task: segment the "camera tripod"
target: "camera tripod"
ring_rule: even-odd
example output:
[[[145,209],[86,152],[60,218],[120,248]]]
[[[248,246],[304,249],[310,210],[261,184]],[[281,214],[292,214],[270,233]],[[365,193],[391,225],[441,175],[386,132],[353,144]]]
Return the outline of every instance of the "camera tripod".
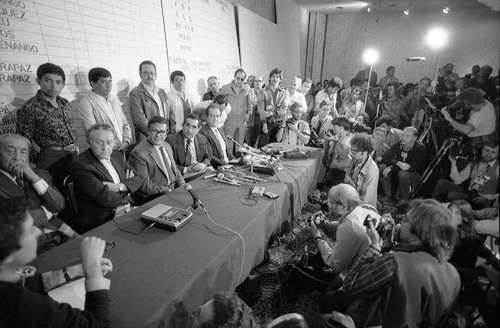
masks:
[[[424,131],[418,140],[420,142],[427,144],[429,144],[429,137],[430,139],[431,137],[433,146],[436,153],[437,155],[439,152],[439,146],[437,140],[436,135],[434,130],[432,130],[433,119],[434,118],[430,117],[425,121],[424,126]]]
[[[443,145],[436,154],[429,165],[423,173],[421,181],[411,190],[410,194],[410,198],[415,198],[415,197],[423,186],[427,181],[434,171],[436,167],[440,164],[443,158],[458,140],[457,139],[449,138],[443,144]]]

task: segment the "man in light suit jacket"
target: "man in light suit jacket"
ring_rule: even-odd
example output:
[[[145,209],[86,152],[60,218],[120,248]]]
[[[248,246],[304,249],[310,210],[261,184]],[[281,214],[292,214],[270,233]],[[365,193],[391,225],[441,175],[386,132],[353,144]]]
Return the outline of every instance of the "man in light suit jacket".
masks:
[[[167,121],[164,117],[156,116],[149,120],[148,125],[148,139],[139,143],[130,154],[129,160],[129,164],[136,170],[137,174],[145,179],[145,183],[140,192],[135,195],[138,202],[146,202],[170,191],[176,187],[185,184],[184,180],[181,173],[175,164],[172,147],[164,140],[168,132]],[[138,197],[143,197],[140,201]]]
[[[187,173],[205,172],[210,166],[210,155],[208,149],[208,142],[205,136],[198,134],[201,126],[199,117],[195,114],[189,114],[185,119],[182,130],[173,135],[169,135],[167,138],[168,143],[172,146],[174,160],[178,168],[183,175]]]
[[[228,144],[228,140],[222,129],[217,127],[218,125],[221,114],[220,110],[213,103],[206,108],[207,119],[207,123],[201,128],[200,133],[206,137],[209,145],[209,151],[211,155],[211,165],[215,168],[227,164],[234,158],[230,149],[230,145]]]
[[[75,158],[70,167],[70,174],[73,180],[78,214],[77,222],[73,226],[80,234],[92,229],[129,211],[131,207],[131,195],[143,186],[145,178],[135,174],[131,168],[126,164],[123,154],[114,150],[116,134],[112,127],[106,124],[96,124],[87,131],[89,149]]]
[[[116,133],[117,141],[115,147],[118,150],[125,152],[132,139],[132,134],[130,126],[117,98],[111,95],[112,85],[112,77],[110,72],[106,68],[97,67],[91,69],[88,74],[89,82],[93,89],[80,102],[78,108],[78,113],[82,121],[83,126],[85,130],[98,123],[104,123],[113,127]]]
[[[29,140],[22,136],[17,134],[5,134],[0,137],[0,199],[6,199],[27,198],[29,201],[29,211],[34,221],[34,225],[44,231],[45,228],[56,229],[69,236],[73,235],[74,231],[59,218],[54,214],[63,210],[65,205],[65,199],[52,183],[52,179],[50,175],[46,170],[38,169],[32,169],[29,164],[29,152],[30,144]],[[44,242],[48,241],[48,236]]]
[[[137,143],[146,140],[148,136],[148,127],[147,129],[148,120],[155,116],[161,116],[167,119],[170,133],[175,133],[176,119],[174,112],[168,101],[167,94],[164,89],[159,88],[155,83],[157,76],[155,63],[147,60],[141,63],[139,67],[140,76],[142,80],[137,87],[133,88],[129,94],[129,103],[132,119],[135,129],[135,135]]]

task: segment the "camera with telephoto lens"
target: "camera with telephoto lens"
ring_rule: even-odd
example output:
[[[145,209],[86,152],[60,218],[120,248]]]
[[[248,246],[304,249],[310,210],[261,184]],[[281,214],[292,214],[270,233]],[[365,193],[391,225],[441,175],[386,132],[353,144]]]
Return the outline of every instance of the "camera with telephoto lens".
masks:
[[[363,225],[367,227],[369,227],[369,223],[370,221],[374,225],[375,229],[381,238],[384,239],[391,233],[394,228],[395,224],[394,220],[390,214],[385,214],[383,215],[379,218],[374,218],[369,214],[368,214],[365,219]]]

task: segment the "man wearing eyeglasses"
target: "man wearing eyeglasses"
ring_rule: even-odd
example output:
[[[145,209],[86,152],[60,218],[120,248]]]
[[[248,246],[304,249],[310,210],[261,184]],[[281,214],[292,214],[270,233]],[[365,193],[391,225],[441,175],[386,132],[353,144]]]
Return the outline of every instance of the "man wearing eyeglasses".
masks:
[[[134,195],[136,202],[143,203],[169,192],[176,187],[185,183],[181,173],[175,164],[172,148],[165,140],[168,133],[168,122],[165,118],[158,116],[153,116],[148,123],[148,136],[147,140],[140,142],[130,154],[129,163],[137,172],[137,175],[145,179],[144,185],[139,192]]]

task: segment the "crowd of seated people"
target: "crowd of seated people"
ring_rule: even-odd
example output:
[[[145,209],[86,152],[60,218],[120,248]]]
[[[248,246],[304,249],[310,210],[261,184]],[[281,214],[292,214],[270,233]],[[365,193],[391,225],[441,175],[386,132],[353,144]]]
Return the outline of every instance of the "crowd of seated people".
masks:
[[[323,243],[319,227],[311,226],[310,231],[316,239],[323,259],[338,274],[346,277],[344,288],[346,304],[357,298],[367,297],[375,291],[363,285],[363,271],[380,270],[404,283],[423,283],[401,271],[400,266],[412,267],[411,261],[422,261],[436,268],[437,281],[448,275],[449,296],[437,301],[432,317],[424,317],[431,325],[437,324],[458,294],[453,266],[441,266],[452,256],[451,264],[462,267],[461,253],[472,259],[486,235],[498,237],[499,150],[498,137],[498,77],[491,79],[492,68],[488,65],[473,69],[471,74],[460,78],[450,63],[441,68],[436,82],[427,77],[417,77],[418,83],[401,84],[395,76],[396,67],[388,66],[386,76],[379,81],[374,71],[360,70],[347,87],[338,76],[315,84],[308,78],[290,77],[286,86],[282,70],[275,68],[266,76],[248,77],[243,69],[236,70],[232,82],[221,86],[217,77],[209,77],[207,92],[197,105],[186,94],[186,75],[181,71],[175,71],[169,76],[173,91],[167,92],[156,85],[156,65],[149,60],[138,65],[141,81],[129,94],[131,125],[111,94],[112,72],[100,67],[90,69],[88,78],[92,89],[78,104],[78,114],[85,128],[88,150],[80,152],[74,118],[68,101],[60,96],[66,80],[63,68],[51,63],[42,64],[37,71],[38,93],[17,110],[17,133],[0,136],[0,200],[29,199],[27,216],[44,235],[39,247],[50,248],[126,213],[132,207],[168,193],[193,178],[241,156],[237,143],[260,147],[276,142],[297,146],[312,146],[324,149],[325,182],[330,188],[329,210],[338,218],[337,243],[334,249]],[[395,253],[379,256],[378,238],[362,224],[367,212],[381,210],[385,204],[408,212],[410,226],[405,241],[420,247],[414,255]],[[441,156],[430,180],[423,181],[430,163],[447,138],[457,147]],[[64,180],[67,176],[73,182],[77,213],[75,218],[66,209]],[[441,219],[433,223],[442,234],[430,237],[420,211]],[[15,247],[6,251],[0,270],[11,270],[8,260]],[[398,286],[393,286],[388,302],[398,302]],[[411,202],[415,197],[434,198],[426,204]],[[403,320],[420,320],[411,309],[401,309],[412,312]],[[394,283],[392,279],[381,281],[377,289]],[[382,315],[389,311],[390,303],[378,308]],[[423,136],[438,134],[437,142]],[[448,209],[436,202],[451,202]],[[402,318],[393,318],[393,323],[403,323]],[[432,238],[443,241],[438,248]],[[95,250],[92,256],[101,257],[101,253]],[[415,291],[405,290],[407,298]],[[468,148],[473,156],[463,155]],[[424,183],[432,188],[420,189]],[[343,238],[344,233],[356,238]]]

